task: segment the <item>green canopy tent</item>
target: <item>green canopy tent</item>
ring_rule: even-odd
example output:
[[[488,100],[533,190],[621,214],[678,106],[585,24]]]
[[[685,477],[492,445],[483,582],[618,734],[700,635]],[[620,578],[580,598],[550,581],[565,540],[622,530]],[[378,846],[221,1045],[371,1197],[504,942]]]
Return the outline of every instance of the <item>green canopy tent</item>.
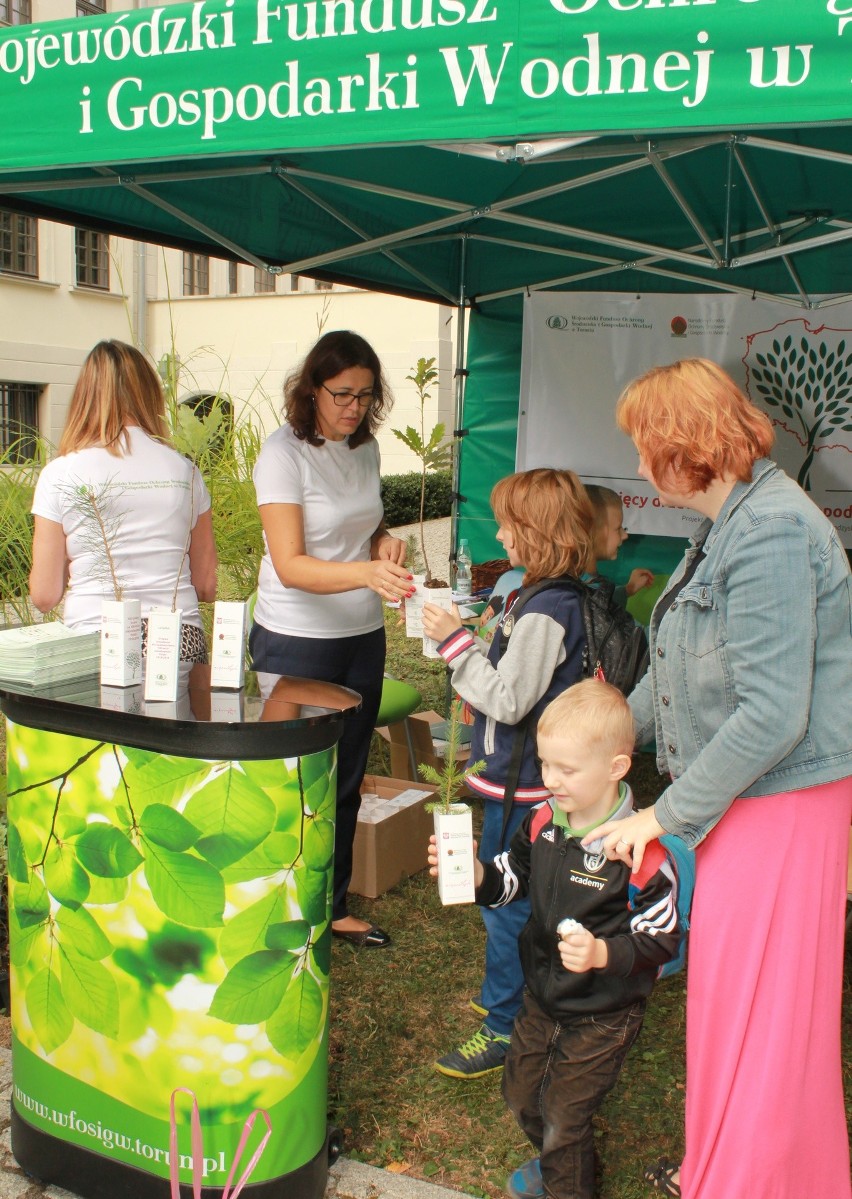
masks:
[[[815,307],[852,296],[852,126],[850,100],[852,0],[486,0],[199,0],[191,4],[4,30],[0,37],[0,205],[28,213],[264,266],[459,305],[462,346],[470,319],[467,385],[458,371],[458,424],[467,430],[460,457],[460,520],[478,558],[494,552],[484,526],[490,485],[514,465],[521,297],[530,290],[741,291]]]

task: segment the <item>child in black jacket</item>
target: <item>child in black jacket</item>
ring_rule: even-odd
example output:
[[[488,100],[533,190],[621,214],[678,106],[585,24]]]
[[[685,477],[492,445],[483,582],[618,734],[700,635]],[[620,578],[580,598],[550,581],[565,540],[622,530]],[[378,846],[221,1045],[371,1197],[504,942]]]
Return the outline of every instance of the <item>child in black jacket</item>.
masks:
[[[514,1199],[592,1199],[596,1183],[592,1118],[616,1081],[625,1056],[641,1027],[646,1001],[660,967],[677,953],[681,933],[676,906],[676,880],[662,846],[651,844],[637,876],[620,860],[610,861],[595,841],[584,848],[581,840],[606,821],[629,815],[633,799],[623,779],[629,768],[634,737],[632,715],[620,691],[594,678],[569,688],[546,708],[538,724],[537,741],[543,779],[553,798],[532,809],[512,839],[510,849],[487,863],[476,862],[477,903],[495,908],[529,896],[532,912],[519,941],[526,991],[514,1028],[503,1075],[504,1098],[539,1155],[513,1173],[506,1186]],[[430,864],[436,874],[436,854],[430,849]]]

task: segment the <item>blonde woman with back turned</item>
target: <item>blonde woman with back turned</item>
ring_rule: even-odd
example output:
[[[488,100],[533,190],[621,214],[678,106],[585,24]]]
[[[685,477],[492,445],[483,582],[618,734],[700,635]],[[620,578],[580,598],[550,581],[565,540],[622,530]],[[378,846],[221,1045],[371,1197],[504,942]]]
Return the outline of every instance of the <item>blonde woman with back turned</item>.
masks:
[[[179,609],[182,614],[181,657],[184,661],[206,661],[208,656],[197,603],[215,599],[217,562],[210,507],[210,496],[197,468],[171,446],[165,416],[165,401],[159,377],[140,351],[120,341],[100,341],[87,356],[74,389],[58,456],[43,467],[33,500],[34,528],[30,596],[36,608],[47,613],[65,597],[63,620],[70,628],[99,629],[102,599],[140,599],[144,621],[153,605]]]

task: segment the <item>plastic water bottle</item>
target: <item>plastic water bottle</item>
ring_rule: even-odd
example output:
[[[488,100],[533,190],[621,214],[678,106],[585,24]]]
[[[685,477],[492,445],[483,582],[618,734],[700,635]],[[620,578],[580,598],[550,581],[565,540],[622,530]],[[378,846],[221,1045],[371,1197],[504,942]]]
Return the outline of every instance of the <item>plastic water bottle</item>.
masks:
[[[458,596],[470,596],[472,592],[472,562],[467,540],[463,538],[459,544],[456,561],[456,570],[455,591]]]

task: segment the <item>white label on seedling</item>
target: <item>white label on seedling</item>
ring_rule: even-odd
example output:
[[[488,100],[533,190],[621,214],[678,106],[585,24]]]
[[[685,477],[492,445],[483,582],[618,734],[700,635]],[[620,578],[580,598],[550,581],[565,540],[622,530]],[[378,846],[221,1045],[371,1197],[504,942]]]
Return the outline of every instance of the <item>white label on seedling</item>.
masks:
[[[415,575],[411,584],[416,588],[414,594],[405,600],[406,636],[411,637],[422,637],[423,633],[422,626],[422,609],[425,593],[423,587],[424,575]]]
[[[457,803],[449,813],[435,812],[434,819],[436,846],[438,855],[438,884],[440,901],[445,905],[475,902],[475,862],[473,848],[472,814],[467,805]]]
[[[142,644],[141,601],[134,599],[121,601],[103,599],[101,615],[101,639],[100,682],[110,687],[126,687],[142,683]]]
[[[212,688],[241,689],[244,682],[245,641],[247,614],[247,605],[243,602],[233,602],[215,601],[212,636],[212,658],[210,684]]]
[[[148,617],[148,627],[145,681],[145,701],[176,701],[177,695],[179,669],[181,612],[164,609],[152,609]]]
[[[452,593],[450,588],[425,588],[424,593],[424,602],[431,603],[448,611],[452,608]],[[423,653],[426,658],[436,659],[440,657],[437,648],[439,642],[423,635]]]

